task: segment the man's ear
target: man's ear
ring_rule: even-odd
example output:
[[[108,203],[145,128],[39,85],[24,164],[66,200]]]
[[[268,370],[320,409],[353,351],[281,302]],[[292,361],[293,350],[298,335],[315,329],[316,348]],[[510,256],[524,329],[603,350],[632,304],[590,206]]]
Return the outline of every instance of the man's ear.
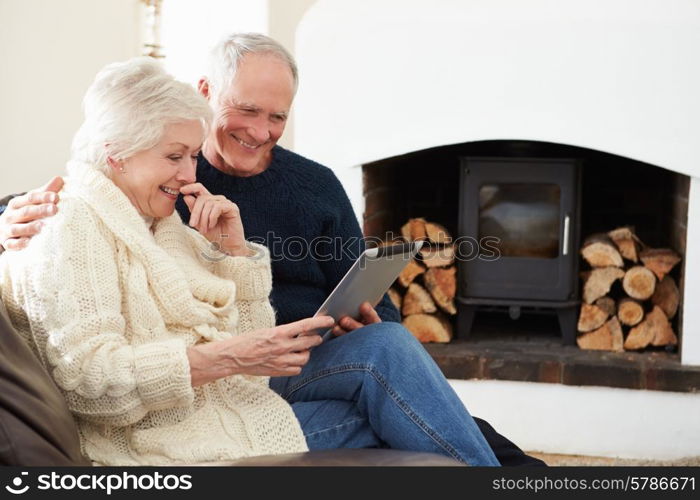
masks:
[[[207,77],[203,77],[199,79],[197,88],[199,93],[208,100],[210,99],[210,89],[208,81],[206,78]]]

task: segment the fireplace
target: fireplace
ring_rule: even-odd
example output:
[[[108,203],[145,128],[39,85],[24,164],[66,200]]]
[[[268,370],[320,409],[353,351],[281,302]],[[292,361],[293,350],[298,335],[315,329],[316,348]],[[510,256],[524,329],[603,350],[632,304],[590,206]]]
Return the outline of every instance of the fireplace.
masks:
[[[687,176],[627,158],[581,147],[534,141],[511,140],[507,141],[479,141],[429,149],[368,163],[362,167],[365,204],[362,226],[367,237],[382,238],[397,234],[406,220],[413,217],[421,217],[443,224],[464,246],[457,244],[459,275],[458,312],[455,323],[456,339],[468,340],[476,317],[479,332],[498,330],[509,331],[511,340],[520,341],[538,329],[550,332],[555,323],[557,338],[569,345],[574,344],[581,286],[579,272],[581,235],[604,232],[619,226],[634,225],[641,239],[651,246],[670,246],[685,255],[689,180]],[[523,214],[536,213],[541,221],[523,231]],[[682,311],[673,319],[673,328],[680,337],[683,328]],[[671,272],[674,279],[683,290],[683,265]],[[514,225],[515,233],[506,235],[503,228]],[[473,254],[474,244],[481,242],[480,255]],[[500,241],[500,246],[488,240],[495,237]],[[496,202],[499,196],[507,203],[500,205]],[[529,236],[538,232],[539,236],[530,241]]]

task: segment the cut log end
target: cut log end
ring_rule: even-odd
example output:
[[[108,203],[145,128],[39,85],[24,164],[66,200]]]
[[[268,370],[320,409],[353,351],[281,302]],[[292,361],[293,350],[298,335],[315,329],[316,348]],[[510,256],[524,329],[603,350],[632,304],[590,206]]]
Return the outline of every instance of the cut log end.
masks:
[[[412,218],[405,224],[401,228],[401,232],[403,237],[406,241],[411,242],[419,240],[423,240],[427,238],[426,229],[425,227],[426,223],[425,219],[421,218]]]
[[[640,303],[633,299],[629,298],[623,298],[618,305],[618,309],[617,316],[621,323],[628,326],[635,326],[643,320],[644,316],[644,309]]]
[[[622,257],[635,263],[639,261],[638,253],[639,241],[634,233],[632,228],[628,227],[623,227],[612,230],[607,233],[610,238],[617,247]]]
[[[592,331],[580,334],[577,338],[577,344],[581,349],[592,350],[596,350],[619,351],[623,349],[622,334],[621,328],[617,319],[613,318],[600,327]]]
[[[402,287],[408,287],[414,280],[417,276],[425,272],[425,267],[421,264],[415,260],[411,260],[402,271],[399,276],[397,280]]]
[[[681,258],[675,251],[665,248],[659,249],[646,249],[641,252],[639,257],[645,267],[651,270],[660,281],[680,262]]]
[[[402,324],[408,330],[422,343],[428,343],[432,342],[439,343],[448,343],[452,338],[452,326],[448,321],[439,315],[417,314],[405,317]]]
[[[655,291],[651,298],[653,304],[660,307],[669,319],[672,319],[677,313],[680,302],[680,292],[673,278],[667,275],[657,284]]]
[[[651,345],[656,347],[670,345],[677,345],[677,338],[666,315],[660,307],[655,306],[653,310],[647,315],[647,319],[654,334]]]
[[[454,298],[456,294],[456,267],[452,266],[447,268],[430,268],[423,276],[423,281],[426,288],[430,293],[438,307],[445,312],[452,315],[457,314]]]
[[[652,296],[655,290],[656,280],[655,274],[647,268],[642,266],[634,266],[625,273],[623,280],[623,287],[626,293],[632,298],[640,300],[647,300]]]
[[[584,301],[589,304],[593,303],[598,299],[608,294],[613,283],[623,277],[625,273],[623,270],[616,267],[608,267],[606,268],[599,268],[593,270],[585,276],[583,295]]]
[[[414,314],[433,313],[437,311],[437,308],[431,296],[426,289],[416,283],[411,283],[406,293],[403,298],[402,309],[402,314],[406,316]]]
[[[631,329],[624,344],[624,348],[628,350],[638,350],[643,349],[649,345],[658,346],[673,345],[677,345],[677,338],[664,312],[656,305],[653,310],[647,314],[644,320],[638,325]]]
[[[608,316],[614,316],[616,313],[616,305],[615,300],[610,297],[605,296],[600,298],[595,301],[595,305],[597,306],[608,314]]]
[[[429,240],[434,243],[441,244],[448,244],[452,242],[452,238],[450,234],[445,227],[437,223],[431,222],[425,222],[425,231]]]
[[[423,247],[420,251],[420,256],[423,264],[429,268],[450,266],[454,261],[455,254],[453,246],[447,245],[449,246],[435,247]]]
[[[616,246],[608,236],[603,234],[599,234],[588,237],[581,249],[581,254],[586,261],[594,268],[609,267],[623,267],[624,263],[622,258]]]
[[[606,321],[609,316],[609,314],[595,304],[582,304],[578,321],[577,328],[579,332],[587,332],[595,330],[602,326]]]

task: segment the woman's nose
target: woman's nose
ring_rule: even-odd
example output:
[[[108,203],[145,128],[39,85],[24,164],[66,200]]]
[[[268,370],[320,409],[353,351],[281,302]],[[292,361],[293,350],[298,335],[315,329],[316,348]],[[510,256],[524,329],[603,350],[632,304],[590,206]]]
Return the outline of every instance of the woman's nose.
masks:
[[[178,169],[178,173],[177,177],[178,181],[188,184],[194,183],[196,180],[196,160],[186,160],[181,168]]]

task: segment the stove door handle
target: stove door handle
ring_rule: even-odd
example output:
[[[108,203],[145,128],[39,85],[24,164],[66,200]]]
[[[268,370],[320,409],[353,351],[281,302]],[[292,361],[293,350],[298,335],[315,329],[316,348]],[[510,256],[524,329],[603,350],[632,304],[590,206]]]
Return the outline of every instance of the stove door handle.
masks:
[[[564,218],[563,225],[563,234],[562,255],[564,256],[568,255],[569,251],[569,247],[570,225],[570,217],[567,213]]]

